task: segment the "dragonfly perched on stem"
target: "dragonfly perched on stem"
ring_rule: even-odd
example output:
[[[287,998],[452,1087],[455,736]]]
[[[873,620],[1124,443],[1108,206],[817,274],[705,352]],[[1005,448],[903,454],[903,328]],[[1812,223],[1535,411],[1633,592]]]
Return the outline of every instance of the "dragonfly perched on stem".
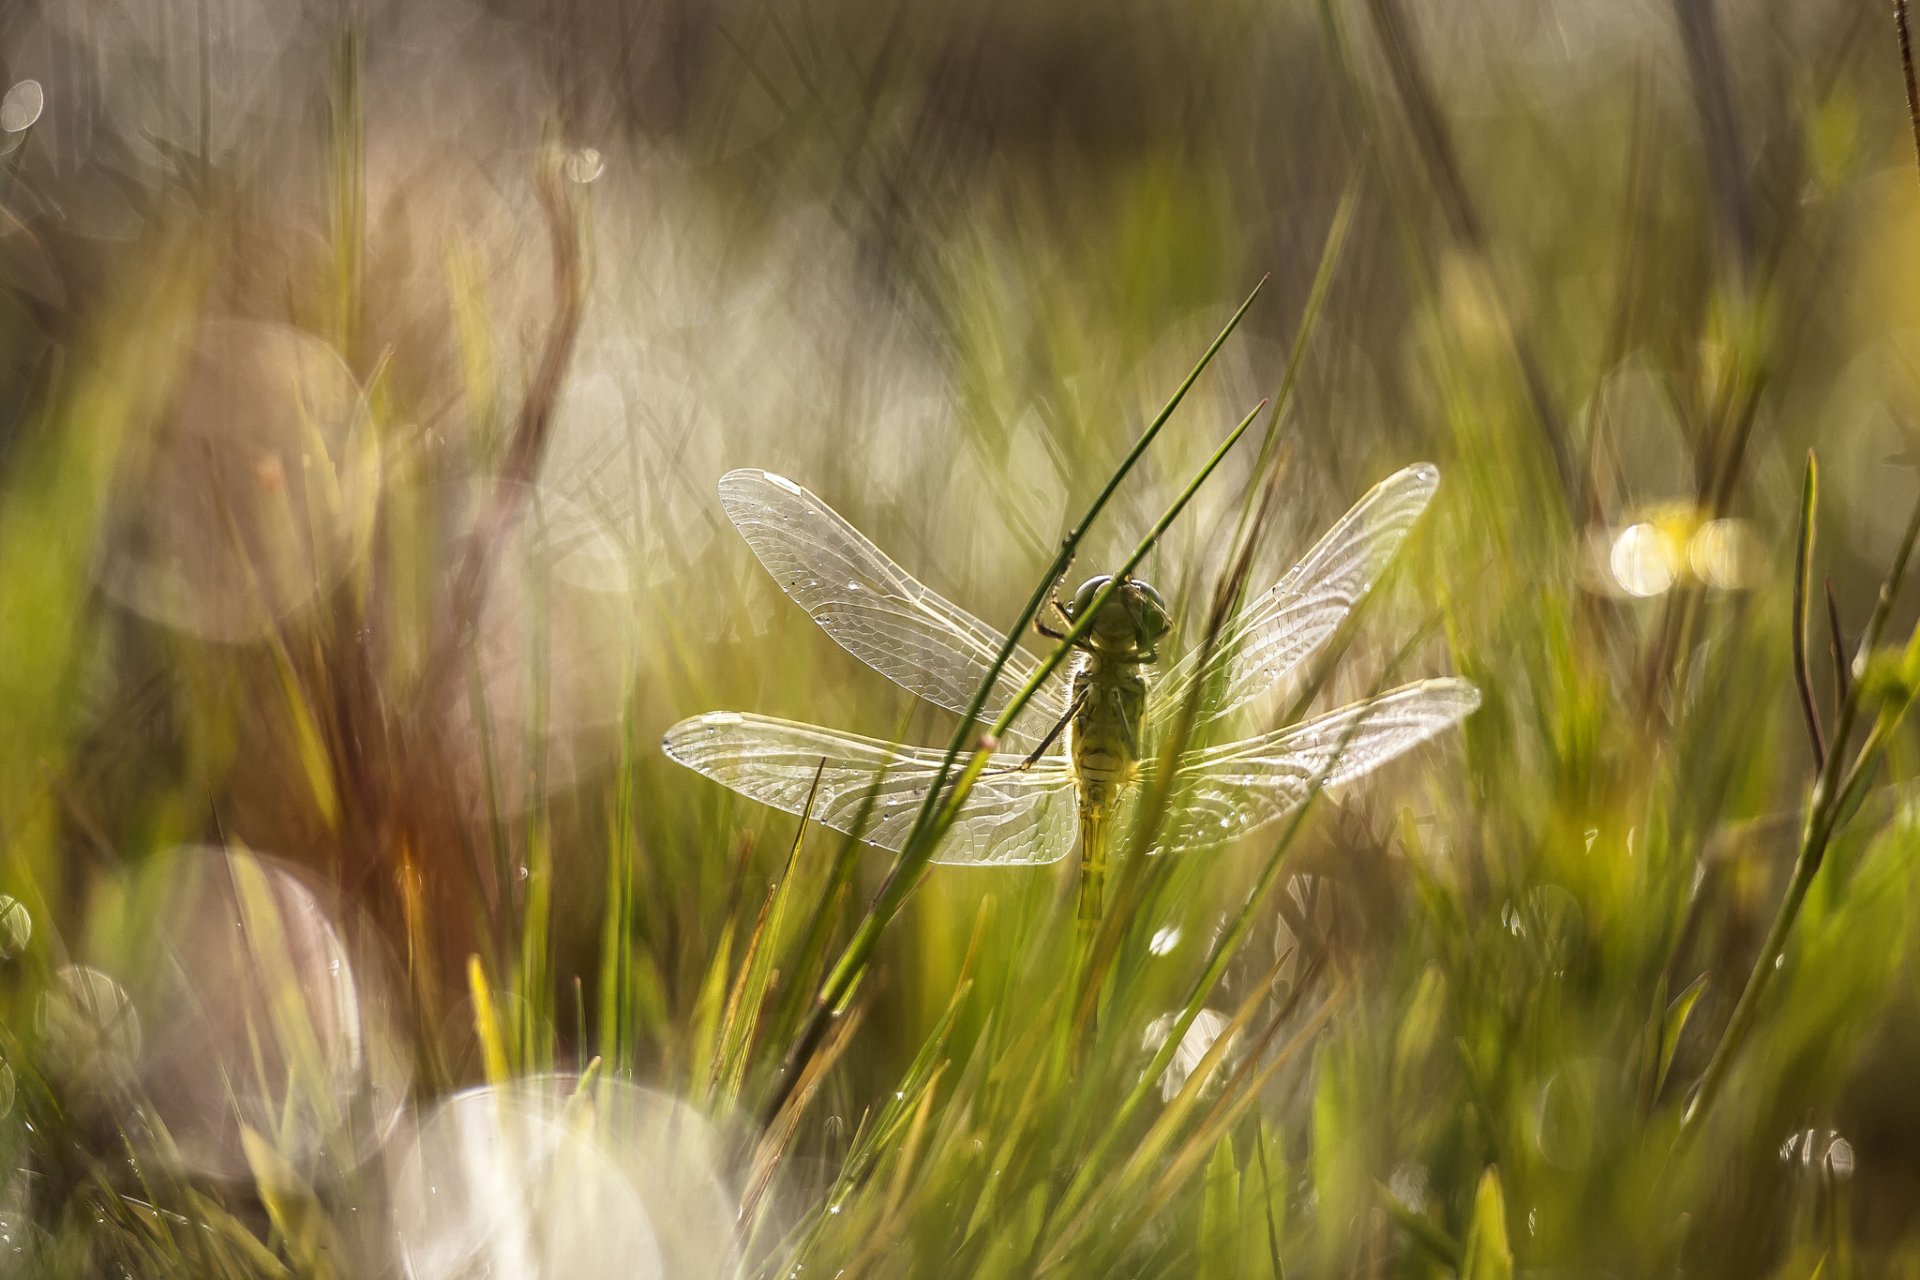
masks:
[[[1323,646],[1372,586],[1436,490],[1438,470],[1419,463],[1376,484],[1281,581],[1244,606],[1215,639],[1155,678],[1172,620],[1161,594],[1138,578],[1094,577],[1036,622],[1036,631],[1058,640],[1092,608],[1098,609],[1075,643],[1076,650],[1010,722],[932,861],[968,865],[1044,865],[1080,850],[1080,919],[1098,919],[1113,828],[1154,760],[1151,750],[1189,698],[1203,696],[1202,725],[1233,715],[1278,686]],[[811,492],[784,477],[749,468],[724,475],[718,489],[727,515],[775,580],[834,640],[874,669],[927,701],[963,715],[1005,643],[1005,636],[920,583]],[[1351,782],[1459,722],[1479,705],[1478,689],[1462,679],[1440,678],[1409,684],[1299,723],[1182,754],[1173,768],[1180,820],[1158,841],[1161,849],[1223,843],[1282,819],[1320,788]],[[750,798],[897,852],[910,836],[927,791],[942,774],[945,753],[755,714],[714,711],[682,721],[668,730],[662,746],[669,757]],[[977,714],[997,719],[1042,664],[1030,651],[1015,646],[1000,681]]]

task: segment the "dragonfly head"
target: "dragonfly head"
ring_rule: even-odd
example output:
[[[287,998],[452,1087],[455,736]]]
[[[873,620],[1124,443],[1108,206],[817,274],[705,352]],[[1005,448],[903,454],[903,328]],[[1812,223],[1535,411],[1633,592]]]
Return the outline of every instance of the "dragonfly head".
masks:
[[[1158,642],[1171,628],[1170,615],[1162,597],[1153,586],[1128,576],[1120,581],[1119,588],[1103,603],[1086,636],[1087,645],[1105,651],[1150,660],[1156,655]],[[1111,575],[1100,575],[1082,584],[1065,610],[1071,619],[1078,620],[1093,604],[1097,595],[1111,580]]]

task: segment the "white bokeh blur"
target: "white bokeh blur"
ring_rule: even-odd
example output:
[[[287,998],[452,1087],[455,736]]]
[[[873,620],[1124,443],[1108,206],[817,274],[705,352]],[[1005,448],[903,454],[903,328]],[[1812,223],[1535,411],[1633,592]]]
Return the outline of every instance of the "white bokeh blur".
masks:
[[[285,863],[242,851],[189,845],[146,860],[126,877],[113,908],[113,938],[103,943],[127,978],[127,1007],[143,1032],[128,1057],[129,1071],[152,1114],[155,1157],[186,1172],[237,1180],[251,1173],[242,1133],[250,1130],[304,1177],[354,1166],[394,1130],[412,1081],[411,1053],[384,960],[365,925],[311,876]]]
[[[394,1144],[391,1194],[398,1259],[410,1280],[449,1280],[478,1275],[514,1276],[530,1280],[703,1280],[733,1275],[742,1257],[735,1231],[735,1201],[724,1173],[726,1145],[716,1127],[679,1100],[621,1081],[557,1076],[470,1089],[446,1099]]]
[[[166,626],[207,640],[248,641],[313,605],[366,552],[380,470],[378,452],[359,385],[337,353],[323,340],[285,325],[218,317],[203,322],[132,475],[117,538],[100,566],[100,583],[119,603]]]

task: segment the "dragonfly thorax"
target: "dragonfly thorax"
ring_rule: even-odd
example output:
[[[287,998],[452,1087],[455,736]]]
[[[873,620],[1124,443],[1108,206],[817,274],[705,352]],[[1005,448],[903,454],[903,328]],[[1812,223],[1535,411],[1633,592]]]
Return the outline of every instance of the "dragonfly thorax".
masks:
[[[1159,643],[1171,628],[1171,618],[1163,599],[1151,585],[1128,576],[1121,579],[1119,585],[1100,606],[1081,642],[1092,653],[1113,660],[1149,663],[1157,660]],[[1070,620],[1078,621],[1087,610],[1095,606],[1096,598],[1111,580],[1111,575],[1100,575],[1082,584],[1064,610]]]

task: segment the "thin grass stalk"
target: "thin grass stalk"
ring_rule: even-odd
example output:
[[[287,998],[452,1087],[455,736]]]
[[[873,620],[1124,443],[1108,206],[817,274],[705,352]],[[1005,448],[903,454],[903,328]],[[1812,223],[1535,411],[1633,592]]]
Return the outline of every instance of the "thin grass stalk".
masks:
[[[357,371],[360,367],[358,350],[363,329],[364,272],[366,245],[366,200],[365,181],[366,125],[363,93],[366,37],[363,16],[355,5],[347,10],[340,28],[336,53],[336,90],[329,103],[332,257],[334,298],[333,337],[336,346]]]
[[[1268,427],[1251,473],[1256,477],[1266,474],[1276,461],[1279,419],[1289,406],[1310,341],[1317,328],[1352,225],[1364,179],[1364,169],[1349,181],[1333,214],[1281,379],[1272,397]],[[1249,523],[1254,517],[1254,498],[1260,489],[1251,487],[1242,506],[1231,545],[1239,545],[1247,538]]]
[[[1811,561],[1815,532],[1818,486],[1817,460],[1813,451],[1809,450],[1805,467],[1796,554],[1792,609],[1792,654],[1796,685],[1818,771],[1825,768],[1827,751],[1808,662],[1807,643],[1807,614],[1811,583]]]
[[[1896,0],[1893,7],[1899,56],[1903,74],[1903,81],[1909,112],[1910,129],[1915,149],[1916,163],[1920,163],[1920,84],[1917,84],[1910,29],[1907,0]]]
[[[552,829],[547,797],[548,698],[550,682],[550,660],[545,628],[536,622],[529,625],[529,714],[524,732],[525,770],[532,799],[524,818],[525,859],[517,869],[522,895],[519,902],[520,953],[517,979],[520,999],[518,1036],[522,1069],[541,1070],[550,1065],[551,1036],[540,1037],[542,1018],[553,1024],[550,941],[552,882]],[[527,576],[530,583],[532,618],[546,617],[549,583],[545,566],[536,562],[536,548],[546,545],[547,531],[544,505],[537,492],[530,500],[526,517],[536,534],[528,546]],[[501,888],[503,904],[513,903],[512,880]]]
[[[729,995],[706,1091],[710,1097],[717,1082],[722,1100],[731,1105],[739,1096],[752,1042],[761,1025],[767,985],[771,979],[775,948],[782,934],[801,847],[808,825],[804,818],[796,827],[781,874],[769,889],[750,937],[735,984]],[[825,760],[810,786],[804,811],[811,814]]]
[[[1470,253],[1501,310],[1503,335],[1568,513],[1575,513],[1580,489],[1563,417],[1555,404],[1539,358],[1521,326],[1513,322],[1514,308],[1494,266],[1483,219],[1466,184],[1453,136],[1416,43],[1401,0],[1368,0],[1367,11],[1388,65],[1390,78],[1418,147],[1418,152],[1454,239]]]
[[[1812,882],[1821,867],[1829,843],[1845,811],[1844,801],[1862,782],[1891,724],[1883,714],[1844,775],[1842,761],[1868,682],[1856,679],[1839,715],[1824,765],[1809,799],[1800,847],[1790,882],[1732,1014],[1681,1120],[1680,1139],[1694,1133],[1715,1100],[1756,1019],[1759,1003],[1770,984]],[[1862,666],[1877,646],[1920,530],[1920,505],[1917,501],[1861,642],[1855,665]]]
[[[1833,706],[1836,713],[1839,707],[1849,697],[1849,675],[1845,656],[1846,650],[1845,636],[1831,577],[1825,579],[1824,588],[1826,616],[1828,624],[1830,657],[1833,670]]]
[[[633,1006],[631,948],[632,849],[635,838],[634,789],[635,748],[632,706],[623,711],[622,746],[614,800],[609,845],[599,996],[599,1037],[602,1058],[610,1056],[610,1067],[617,1074],[626,1068],[630,1033],[628,1021]]]

